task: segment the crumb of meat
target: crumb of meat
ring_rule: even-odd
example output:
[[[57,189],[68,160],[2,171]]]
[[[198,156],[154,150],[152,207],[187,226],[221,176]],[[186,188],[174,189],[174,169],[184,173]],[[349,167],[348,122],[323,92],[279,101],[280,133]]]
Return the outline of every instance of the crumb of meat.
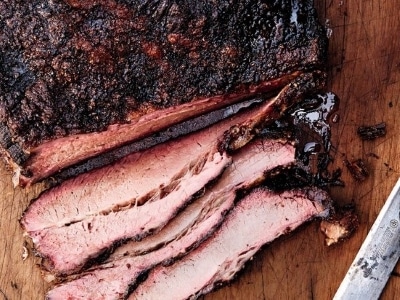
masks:
[[[349,160],[345,159],[344,158],[344,163],[347,168],[355,180],[359,181],[363,181],[368,178],[369,174],[368,170],[363,160],[361,159],[357,159],[350,162]]]
[[[346,239],[350,237],[357,228],[359,223],[358,218],[352,206],[348,206],[346,207],[340,208],[328,219],[321,221],[320,228],[326,237],[325,241],[328,247]]]
[[[22,260],[24,261],[28,258],[29,254],[29,252],[27,248],[28,247],[23,246],[22,256]]]
[[[378,124],[370,126],[360,126],[357,131],[357,133],[362,140],[372,140],[386,135],[386,123],[383,122]]]

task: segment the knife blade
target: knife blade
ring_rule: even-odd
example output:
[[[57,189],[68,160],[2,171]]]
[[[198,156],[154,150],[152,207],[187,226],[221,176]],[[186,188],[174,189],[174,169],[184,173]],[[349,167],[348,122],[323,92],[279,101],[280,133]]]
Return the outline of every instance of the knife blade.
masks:
[[[377,217],[361,247],[337,291],[333,299],[338,300],[378,299],[390,276],[400,256],[400,177],[397,182]]]

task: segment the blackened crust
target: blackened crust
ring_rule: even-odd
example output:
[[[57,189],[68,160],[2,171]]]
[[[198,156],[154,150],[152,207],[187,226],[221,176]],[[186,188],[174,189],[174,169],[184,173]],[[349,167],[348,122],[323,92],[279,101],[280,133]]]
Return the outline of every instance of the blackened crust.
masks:
[[[95,0],[87,1],[61,0],[47,1],[41,0],[27,1],[5,0],[0,3],[0,46],[0,120],[8,127],[13,138],[25,149],[47,140],[78,133],[100,131],[110,124],[128,122],[131,116],[146,114],[147,111],[189,102],[196,98],[236,91],[244,86],[270,80],[295,71],[319,68],[324,64],[326,53],[326,40],[325,31],[319,24],[311,1],[301,1],[294,21],[290,1],[256,1],[244,0],[233,6],[227,0],[208,1],[151,1]]]

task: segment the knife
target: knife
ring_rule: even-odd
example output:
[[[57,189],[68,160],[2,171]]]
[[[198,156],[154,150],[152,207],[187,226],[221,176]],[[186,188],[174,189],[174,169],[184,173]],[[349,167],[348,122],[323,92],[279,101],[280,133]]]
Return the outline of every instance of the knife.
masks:
[[[336,300],[355,300],[378,299],[390,276],[400,256],[400,177],[385,203],[355,258],[333,299]]]

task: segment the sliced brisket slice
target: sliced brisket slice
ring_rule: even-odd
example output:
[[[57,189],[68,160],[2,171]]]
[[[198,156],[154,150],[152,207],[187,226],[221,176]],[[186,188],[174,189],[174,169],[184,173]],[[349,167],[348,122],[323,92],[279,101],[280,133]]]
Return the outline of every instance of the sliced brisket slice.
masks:
[[[20,184],[23,186],[29,185],[53,174],[60,170],[100,154],[131,142],[136,141],[173,125],[191,118],[241,101],[268,93],[269,89],[276,91],[276,86],[283,87],[298,76],[299,72],[274,81],[266,83],[250,91],[243,91],[238,94],[226,95],[197,100],[193,102],[155,111],[133,120],[126,124],[117,124],[109,126],[106,131],[74,135],[60,138],[42,144],[30,150],[30,155],[23,167],[25,175],[20,175]],[[259,92],[265,90],[265,93]]]
[[[243,266],[263,245],[272,241],[281,235],[291,231],[308,220],[320,216],[326,216],[330,206],[330,197],[323,191],[312,188],[308,189],[286,191],[280,194],[276,194],[264,189],[257,189],[253,191],[235,206],[222,225],[213,235],[196,249],[170,266],[158,266],[151,271],[147,279],[134,290],[129,299],[193,299],[211,291],[216,285],[230,281]]]
[[[242,0],[232,6],[227,0],[141,1],[112,1],[34,0],[30,1],[4,0],[0,4],[0,42],[0,143],[24,174],[22,184],[28,184],[50,175],[60,169],[112,148],[180,121],[233,102],[280,89],[300,73],[323,68],[326,59],[327,41],[325,30],[319,22],[311,0],[297,1]]]
[[[160,199],[150,200],[143,205],[132,205],[128,208],[87,217],[77,222],[57,227],[50,227],[35,231],[28,231],[38,253],[46,259],[46,266],[56,273],[66,274],[78,270],[84,266],[88,260],[95,258],[122,241],[132,239],[140,239],[147,235],[160,229],[184,206],[193,199],[194,195],[200,191],[210,182],[221,174],[231,161],[227,155],[214,150],[206,154],[201,164],[190,169],[168,190],[168,194]]]
[[[285,166],[295,161],[295,150],[292,145],[275,140],[256,140],[233,155],[231,164],[225,171],[217,183],[206,191],[204,195],[185,208],[182,212],[168,223],[161,231],[138,242],[132,241],[121,246],[103,264],[95,266],[83,273],[71,276],[67,282],[53,288],[47,295],[47,299],[117,299],[126,294],[130,285],[134,285],[137,277],[157,264],[170,262],[182,256],[195,247],[213,232],[222,221],[225,215],[234,205],[237,191],[250,188],[261,181],[264,177],[264,173],[278,166]]]

